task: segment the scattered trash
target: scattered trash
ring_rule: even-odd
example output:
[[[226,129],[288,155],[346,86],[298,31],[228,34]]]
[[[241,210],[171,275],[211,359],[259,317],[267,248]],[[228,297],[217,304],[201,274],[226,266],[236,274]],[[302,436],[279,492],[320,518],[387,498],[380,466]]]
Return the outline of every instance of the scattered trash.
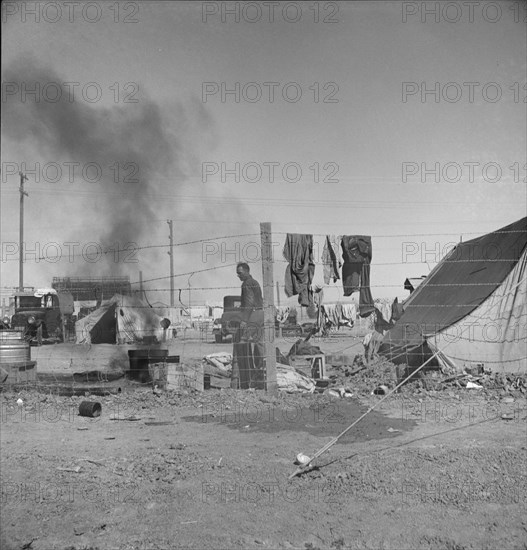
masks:
[[[189,524],[198,523],[198,521],[196,520],[192,520],[194,521],[190,521],[180,522],[180,524]]]
[[[298,453],[296,457],[295,464],[302,465],[304,465],[310,462],[310,457],[302,453]]]
[[[145,422],[145,425],[152,426],[159,426],[168,425],[172,425],[175,423],[172,421],[152,421],[150,422]]]
[[[372,394],[377,395],[385,395],[389,392],[389,388],[387,386],[383,385],[379,385],[378,387],[373,390]]]
[[[17,401],[17,405],[20,407],[22,407],[24,403],[22,399],[20,397]]]
[[[392,428],[393,427],[389,427],[387,430],[387,431],[392,433],[397,432],[401,432],[401,430]]]
[[[115,414],[110,417],[110,420],[115,421],[137,421],[141,420],[141,418],[134,415],[126,417],[121,416],[117,414]]]
[[[334,397],[341,397],[339,392],[336,390],[333,389],[329,389],[324,392],[324,395],[328,395]]]
[[[88,427],[78,427],[77,430],[81,431],[85,431],[89,429]]]
[[[465,367],[464,369],[466,373],[475,376],[480,375],[484,373],[484,368],[483,364],[477,364],[476,366],[472,367]]]
[[[107,436],[109,437],[104,437],[105,440],[113,440],[117,439],[113,436]]]
[[[505,397],[501,399],[501,402],[504,403],[510,404],[515,402],[515,399],[512,397]]]
[[[483,389],[483,386],[480,385],[470,381],[468,381],[466,387],[468,389]]]
[[[314,380],[298,372],[292,367],[288,365],[278,364],[276,365],[277,373],[277,384],[279,390],[289,393],[314,393],[316,385]]]
[[[218,466],[220,466],[223,459],[223,457],[221,457],[218,462]]]
[[[503,413],[501,417],[502,420],[514,420],[514,414],[510,413]]]
[[[228,353],[220,352],[209,354],[202,359],[207,363],[226,373],[230,373],[232,369],[232,354]]]
[[[73,468],[67,468],[57,467],[56,469],[59,471],[69,472],[78,473],[81,471],[81,467],[79,466],[77,466]]]
[[[96,402],[86,401],[82,401],[79,406],[79,415],[86,417],[98,417],[101,415],[102,407],[100,403]]]
[[[95,460],[86,458],[82,458],[77,460],[89,462],[95,464],[99,466],[106,466],[103,463]]]

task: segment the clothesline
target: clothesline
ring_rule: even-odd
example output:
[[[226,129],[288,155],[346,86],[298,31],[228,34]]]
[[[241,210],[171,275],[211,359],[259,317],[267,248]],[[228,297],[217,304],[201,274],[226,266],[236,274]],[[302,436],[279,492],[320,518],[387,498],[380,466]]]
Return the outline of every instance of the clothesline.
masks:
[[[350,296],[355,292],[359,292],[359,313],[361,317],[367,317],[376,311],[370,288],[370,267],[372,255],[372,246],[371,237],[363,235],[352,236],[348,235],[338,236],[326,235],[322,254],[323,278],[326,285],[332,282],[342,281],[343,291],[344,296]],[[285,292],[288,297],[298,295],[298,303],[304,307],[315,307],[315,294],[312,287],[316,265],[313,255],[313,235],[305,234],[287,233],[283,253],[284,257],[288,262],[285,273]],[[339,243],[342,250],[342,262],[339,253]],[[318,298],[318,306],[321,298]]]

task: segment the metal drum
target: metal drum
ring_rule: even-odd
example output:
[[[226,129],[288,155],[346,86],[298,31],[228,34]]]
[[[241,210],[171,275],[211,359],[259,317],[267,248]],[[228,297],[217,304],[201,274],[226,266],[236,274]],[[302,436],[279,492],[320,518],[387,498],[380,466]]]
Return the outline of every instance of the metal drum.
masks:
[[[30,344],[23,337],[23,331],[17,330],[0,330],[0,384],[5,385],[12,385],[36,383],[36,362],[31,360]]]
[[[23,332],[18,330],[0,330],[0,364],[23,364],[28,363],[31,359],[29,342],[25,341],[23,338]]]

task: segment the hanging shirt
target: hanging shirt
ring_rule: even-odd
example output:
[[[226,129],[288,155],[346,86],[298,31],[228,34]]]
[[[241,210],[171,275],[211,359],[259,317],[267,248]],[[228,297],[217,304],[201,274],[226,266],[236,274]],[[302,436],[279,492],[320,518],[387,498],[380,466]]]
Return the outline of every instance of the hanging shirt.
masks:
[[[285,245],[283,251],[284,258],[289,262],[285,274],[285,292],[288,297],[295,295],[299,295],[298,302],[303,306],[308,306],[313,305],[313,294],[311,286],[315,269],[313,254],[313,236],[302,234],[287,234]]]
[[[344,296],[349,296],[354,292],[359,291],[359,316],[366,317],[374,311],[374,305],[370,287],[370,266],[372,255],[371,237],[367,236],[343,236],[341,244],[344,262],[342,273]]]
[[[335,283],[340,277],[339,273],[341,265],[340,259],[338,257],[339,250],[337,241],[334,235],[328,235],[325,240],[323,250],[322,257],[324,280],[324,284],[329,284],[331,278]]]

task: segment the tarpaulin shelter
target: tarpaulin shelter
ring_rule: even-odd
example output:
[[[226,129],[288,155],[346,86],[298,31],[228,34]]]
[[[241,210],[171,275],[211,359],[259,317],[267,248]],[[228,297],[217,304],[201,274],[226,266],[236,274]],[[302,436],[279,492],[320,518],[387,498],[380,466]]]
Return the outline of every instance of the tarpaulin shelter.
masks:
[[[161,323],[162,318],[147,304],[136,298],[116,294],[99,308],[87,316],[77,321],[75,325],[76,343],[81,344],[89,343],[94,344],[111,343],[109,344],[141,342],[155,337],[158,341],[162,341],[164,332]]]
[[[380,353],[397,363],[406,363],[411,366],[418,366],[438,350],[437,363],[459,368],[472,365],[481,364],[494,370],[516,371],[527,372],[527,217],[488,234],[457,245],[432,271],[404,303],[404,312],[393,328],[386,333]]]

